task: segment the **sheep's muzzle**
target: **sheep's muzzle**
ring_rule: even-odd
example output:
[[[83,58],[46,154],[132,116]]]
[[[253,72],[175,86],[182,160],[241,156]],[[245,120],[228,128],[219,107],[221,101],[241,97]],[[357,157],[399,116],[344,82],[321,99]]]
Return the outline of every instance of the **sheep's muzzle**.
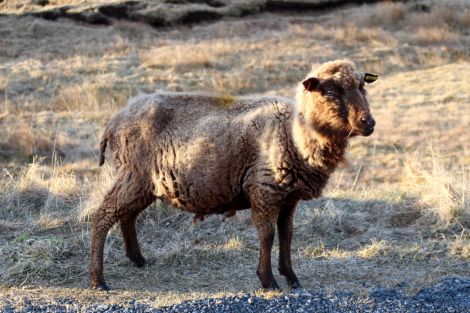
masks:
[[[371,116],[370,112],[359,117],[357,121],[352,125],[353,131],[353,135],[370,136],[374,131],[375,126],[376,124],[375,119]]]

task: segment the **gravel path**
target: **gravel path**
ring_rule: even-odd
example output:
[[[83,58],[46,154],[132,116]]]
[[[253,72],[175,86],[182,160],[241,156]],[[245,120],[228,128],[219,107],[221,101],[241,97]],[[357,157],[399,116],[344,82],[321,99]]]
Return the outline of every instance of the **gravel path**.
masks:
[[[24,304],[21,309],[14,308],[6,302],[2,311],[7,313],[20,312],[276,312],[280,313],[285,312],[428,312],[470,312],[470,279],[452,277],[445,279],[439,284],[423,289],[414,296],[405,296],[397,289],[386,289],[380,288],[372,290],[368,297],[357,297],[348,292],[337,292],[333,294],[327,294],[304,290],[299,292],[288,294],[268,300],[248,294],[244,296],[192,301],[186,301],[172,306],[161,308],[154,308],[132,301],[122,305],[96,305],[89,307],[83,306],[70,299],[56,299],[54,303],[31,304],[28,299],[24,299]]]

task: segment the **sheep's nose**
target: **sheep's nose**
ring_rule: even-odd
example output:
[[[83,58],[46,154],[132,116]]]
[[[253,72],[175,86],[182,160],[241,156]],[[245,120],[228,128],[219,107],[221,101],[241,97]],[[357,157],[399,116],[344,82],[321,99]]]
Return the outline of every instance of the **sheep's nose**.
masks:
[[[375,119],[370,116],[367,116],[360,118],[361,123],[367,128],[374,128],[376,124]]]

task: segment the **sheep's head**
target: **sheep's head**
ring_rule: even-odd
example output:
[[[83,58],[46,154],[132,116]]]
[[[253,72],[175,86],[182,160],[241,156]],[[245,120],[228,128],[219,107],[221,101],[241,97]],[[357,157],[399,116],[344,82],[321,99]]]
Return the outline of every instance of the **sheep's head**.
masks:
[[[375,121],[371,114],[364,87],[365,83],[370,83],[376,80],[378,76],[370,73],[361,73],[356,70],[354,65],[351,61],[345,60],[336,60],[322,65],[316,70],[312,71],[299,85],[297,95],[299,115],[304,119],[306,124],[314,129],[319,133],[327,137],[343,137],[359,135],[368,136],[373,133],[375,125]]]

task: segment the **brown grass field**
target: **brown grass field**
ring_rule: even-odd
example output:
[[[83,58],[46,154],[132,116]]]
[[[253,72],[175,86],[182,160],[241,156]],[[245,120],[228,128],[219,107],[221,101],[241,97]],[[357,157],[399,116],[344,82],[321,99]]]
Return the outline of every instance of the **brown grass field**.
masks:
[[[347,290],[364,295],[372,287],[391,287],[404,283],[410,293],[450,275],[470,276],[470,3],[463,1],[416,1],[344,7],[322,11],[262,13],[189,26],[155,28],[143,23],[115,20],[109,26],[85,24],[68,19],[48,20],[14,16],[24,1],[7,1],[0,8],[0,34],[0,265],[0,295],[21,303],[24,294],[36,299],[72,297],[81,302],[122,302],[132,297],[155,306],[168,305],[188,299],[223,296],[249,292],[261,292],[255,272],[258,252],[258,240],[247,210],[225,221],[219,216],[212,216],[197,224],[192,224],[192,216],[157,202],[140,217],[138,231],[143,253],[150,262],[144,269],[135,268],[125,256],[119,228],[113,229],[108,238],[105,254],[105,273],[112,292],[106,293],[89,290],[87,271],[90,237],[89,213],[98,206],[113,174],[111,166],[97,167],[97,143],[105,124],[130,96],[159,89],[192,91],[200,90],[220,93],[293,96],[296,85],[315,63],[338,58],[350,58],[363,70],[380,74],[380,79],[369,87],[369,100],[377,123],[376,132],[370,137],[353,139],[348,152],[349,165],[336,171],[321,199],[302,203],[296,217],[293,251],[294,267],[305,288],[327,290]],[[61,0],[57,3],[78,2]]]

